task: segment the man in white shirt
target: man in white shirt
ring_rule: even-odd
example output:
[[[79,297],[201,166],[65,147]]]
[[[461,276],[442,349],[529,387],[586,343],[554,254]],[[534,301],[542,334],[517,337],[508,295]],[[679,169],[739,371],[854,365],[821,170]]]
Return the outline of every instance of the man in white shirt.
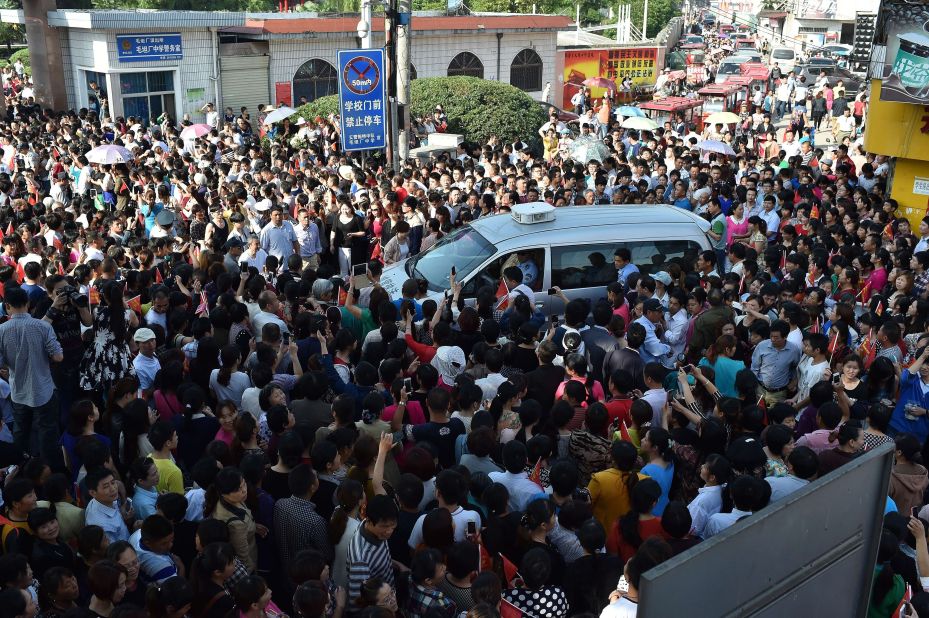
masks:
[[[282,319],[277,314],[281,307],[280,302],[276,294],[272,291],[266,290],[259,295],[258,300],[259,310],[252,319],[252,326],[256,341],[261,342],[262,330],[265,324],[274,323],[279,326],[281,333],[289,333],[289,329]]]
[[[481,528],[481,519],[479,514],[475,511],[463,509],[460,504],[467,496],[467,486],[463,478],[459,473],[452,470],[444,470],[435,478],[435,495],[439,508],[443,508],[449,511],[453,521],[455,542],[467,540],[469,524],[473,524],[472,528],[475,532]],[[422,514],[416,521],[408,539],[408,546],[415,550],[423,541],[422,528],[426,515]]]
[[[488,348],[485,354],[485,365],[488,371],[488,375],[484,378],[479,379],[475,381],[475,385],[482,389],[484,399],[492,401],[496,395],[500,385],[508,379],[500,373],[504,364],[504,357],[501,348]]]
[[[745,475],[738,477],[729,484],[729,489],[735,505],[730,513],[718,513],[710,517],[705,528],[704,539],[708,539],[722,532],[742,519],[751,515],[759,502],[764,490],[763,480]]]
[[[797,394],[786,402],[801,410],[808,405],[810,389],[816,384],[828,378],[829,362],[827,356],[829,344],[829,338],[821,333],[806,333],[802,339],[802,348],[804,355],[797,367]]]
[[[719,513],[722,507],[722,492],[731,474],[731,467],[725,458],[715,454],[709,456],[704,464],[700,469],[700,475],[705,485],[698,490],[698,494],[688,505],[688,510],[691,514],[692,522],[691,533],[698,537],[703,538],[709,518]]]
[[[138,344],[139,352],[133,361],[133,366],[139,381],[140,389],[144,392],[151,394],[153,387],[156,375],[161,368],[159,360],[155,355],[157,345],[155,333],[150,328],[139,328],[134,335],[134,341]]]
[[[529,479],[525,470],[527,465],[528,457],[525,444],[517,440],[512,440],[504,445],[502,456],[506,472],[490,472],[489,477],[493,482],[503,484],[509,492],[509,511],[523,511],[532,499],[537,496],[541,497],[543,491],[541,487]]]
[[[206,124],[213,128],[219,128],[219,113],[216,111],[213,103],[207,103],[200,111],[205,111],[206,115]]]
[[[687,328],[689,321],[687,312],[684,308],[686,304],[686,297],[681,290],[677,290],[669,295],[668,306],[668,310],[665,314],[666,329],[663,336],[664,342],[668,344],[671,348],[671,358],[676,358],[684,351],[687,342],[686,340]]]
[[[810,483],[817,475],[819,463],[816,453],[808,447],[800,446],[794,448],[788,456],[786,461],[789,475],[781,477],[766,477],[765,481],[771,486],[771,496],[769,502],[771,504],[786,497]]]

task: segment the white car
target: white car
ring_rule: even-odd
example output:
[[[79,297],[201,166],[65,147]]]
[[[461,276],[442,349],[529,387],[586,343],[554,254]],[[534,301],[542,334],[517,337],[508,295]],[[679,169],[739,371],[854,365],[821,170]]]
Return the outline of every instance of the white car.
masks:
[[[773,47],[770,58],[770,64],[773,68],[774,62],[776,62],[784,75],[790,72],[795,68],[797,57],[796,51],[792,48],[788,47]]]

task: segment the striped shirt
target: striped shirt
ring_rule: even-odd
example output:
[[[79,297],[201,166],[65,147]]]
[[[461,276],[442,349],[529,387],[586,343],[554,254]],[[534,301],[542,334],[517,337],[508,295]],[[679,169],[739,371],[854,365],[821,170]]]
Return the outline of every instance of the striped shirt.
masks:
[[[348,575],[348,606],[353,606],[360,595],[361,588],[365,581],[374,577],[380,577],[387,583],[394,587],[394,577],[390,552],[386,541],[382,541],[365,531],[365,521],[363,521],[352,538],[349,545],[346,563]]]
[[[8,365],[10,370],[9,383],[11,387],[11,399],[15,403],[30,407],[39,407],[47,403],[53,397],[55,386],[50,372],[49,357],[62,353],[62,347],[55,334],[51,324],[33,317],[25,313],[11,315],[9,320],[0,326],[0,365]]]

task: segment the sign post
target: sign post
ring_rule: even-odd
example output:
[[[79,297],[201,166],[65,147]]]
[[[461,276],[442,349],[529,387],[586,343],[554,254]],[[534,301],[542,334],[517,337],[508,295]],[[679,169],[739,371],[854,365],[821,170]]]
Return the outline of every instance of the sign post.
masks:
[[[380,49],[363,49],[338,51],[340,118],[342,147],[344,151],[355,151],[387,148],[387,115],[384,63],[384,51]]]

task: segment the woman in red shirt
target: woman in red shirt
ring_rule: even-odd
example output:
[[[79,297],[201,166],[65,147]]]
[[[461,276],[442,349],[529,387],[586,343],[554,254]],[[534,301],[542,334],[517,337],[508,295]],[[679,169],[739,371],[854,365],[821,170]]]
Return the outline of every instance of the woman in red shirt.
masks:
[[[607,551],[615,555],[619,555],[623,561],[628,561],[635,554],[637,549],[646,539],[656,536],[663,538],[667,538],[661,523],[661,519],[651,514],[663,492],[657,481],[650,478],[645,478],[638,481],[632,490],[631,495],[632,509],[613,524],[606,542]]]

